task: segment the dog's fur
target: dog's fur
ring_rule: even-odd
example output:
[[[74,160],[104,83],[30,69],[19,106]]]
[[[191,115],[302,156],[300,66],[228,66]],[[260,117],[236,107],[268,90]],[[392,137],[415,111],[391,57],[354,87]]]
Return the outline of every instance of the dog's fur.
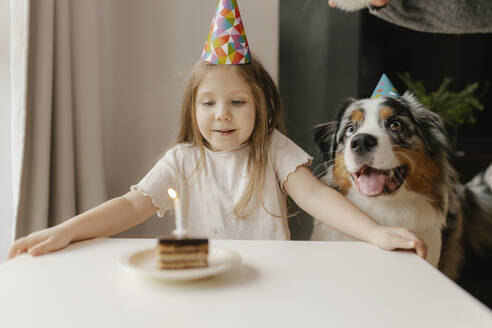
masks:
[[[325,173],[322,180],[338,190],[375,220],[384,225],[405,227],[413,231],[426,242],[428,249],[427,261],[438,268],[451,279],[457,280],[463,256],[464,242],[468,242],[477,250],[492,245],[492,167],[476,177],[465,186],[460,184],[456,172],[449,163],[454,151],[450,130],[440,116],[424,108],[408,91],[401,98],[347,99],[338,113],[335,121],[317,126],[315,133],[315,138],[324,156]],[[312,240],[352,240],[347,236],[343,235],[319,223],[315,223]]]

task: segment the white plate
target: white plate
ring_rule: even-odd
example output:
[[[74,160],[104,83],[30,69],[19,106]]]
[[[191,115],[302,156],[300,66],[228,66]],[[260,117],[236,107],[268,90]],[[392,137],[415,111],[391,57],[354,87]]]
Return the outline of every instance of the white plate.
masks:
[[[172,281],[179,281],[199,279],[219,274],[233,267],[241,262],[241,256],[234,251],[214,246],[209,246],[208,267],[192,269],[185,269],[161,270],[157,268],[157,256],[155,247],[133,252],[124,256],[120,259],[119,264],[124,270],[141,276]]]

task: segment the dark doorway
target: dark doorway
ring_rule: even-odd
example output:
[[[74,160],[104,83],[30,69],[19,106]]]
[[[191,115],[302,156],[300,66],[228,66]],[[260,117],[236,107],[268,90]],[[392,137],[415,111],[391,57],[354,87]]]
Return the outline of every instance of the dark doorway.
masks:
[[[401,94],[406,90],[397,73],[408,71],[413,79],[423,81],[428,90],[435,90],[446,76],[453,79],[451,90],[460,90],[472,82],[479,82],[483,87],[489,80],[491,84],[482,101],[485,110],[476,113],[477,123],[473,125],[463,125],[457,130],[459,155],[454,161],[463,183],[492,163],[492,111],[492,34],[450,35],[416,32],[386,22],[366,12],[349,13],[330,9],[324,1],[282,0],[280,4],[280,28],[279,85],[285,106],[288,135],[316,159],[312,167],[316,174],[321,155],[313,141],[312,129],[314,125],[332,120],[339,104],[346,97],[369,97],[382,73],[386,73]],[[486,251],[487,256],[478,257],[467,249],[467,260],[459,284],[467,291],[492,308],[492,256],[492,250]],[[293,239],[309,239],[313,222],[307,214],[301,212],[289,220]],[[292,204],[291,211],[296,213],[296,207]]]

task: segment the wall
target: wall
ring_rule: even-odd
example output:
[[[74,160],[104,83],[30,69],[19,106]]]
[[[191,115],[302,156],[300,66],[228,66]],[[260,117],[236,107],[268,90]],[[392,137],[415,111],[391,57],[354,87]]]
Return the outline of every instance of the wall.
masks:
[[[105,166],[109,195],[113,197],[127,192],[130,186],[138,182],[153,165],[177,134],[181,96],[188,73],[195,61],[199,58],[210,27],[217,0],[189,1],[174,0],[170,1],[152,0],[141,1],[125,0],[102,1],[102,36],[104,112],[105,142]],[[253,53],[260,57],[276,80],[278,73],[278,0],[249,0],[239,2],[240,9],[249,43]],[[119,235],[127,237],[152,237],[157,233],[168,233],[173,225],[172,221],[155,217],[134,228]]]
[[[11,243],[12,215],[11,177],[10,144],[10,74],[9,63],[10,54],[9,19],[9,0],[0,0],[0,155],[0,251],[0,262],[4,261]]]

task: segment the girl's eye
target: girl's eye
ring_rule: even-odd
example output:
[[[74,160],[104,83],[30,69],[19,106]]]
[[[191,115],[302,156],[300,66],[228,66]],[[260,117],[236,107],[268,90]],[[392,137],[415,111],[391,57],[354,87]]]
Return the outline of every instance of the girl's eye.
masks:
[[[346,136],[350,136],[354,131],[355,130],[354,127],[351,126],[347,127],[347,128],[345,132]]]
[[[239,100],[232,100],[231,104],[232,103],[234,105],[241,105],[245,103],[245,101]]]
[[[214,105],[214,102],[212,101],[206,101],[202,102],[202,105],[206,106],[210,106]]]
[[[397,120],[393,121],[390,125],[390,129],[393,131],[397,131],[401,130],[401,125],[400,121]]]

